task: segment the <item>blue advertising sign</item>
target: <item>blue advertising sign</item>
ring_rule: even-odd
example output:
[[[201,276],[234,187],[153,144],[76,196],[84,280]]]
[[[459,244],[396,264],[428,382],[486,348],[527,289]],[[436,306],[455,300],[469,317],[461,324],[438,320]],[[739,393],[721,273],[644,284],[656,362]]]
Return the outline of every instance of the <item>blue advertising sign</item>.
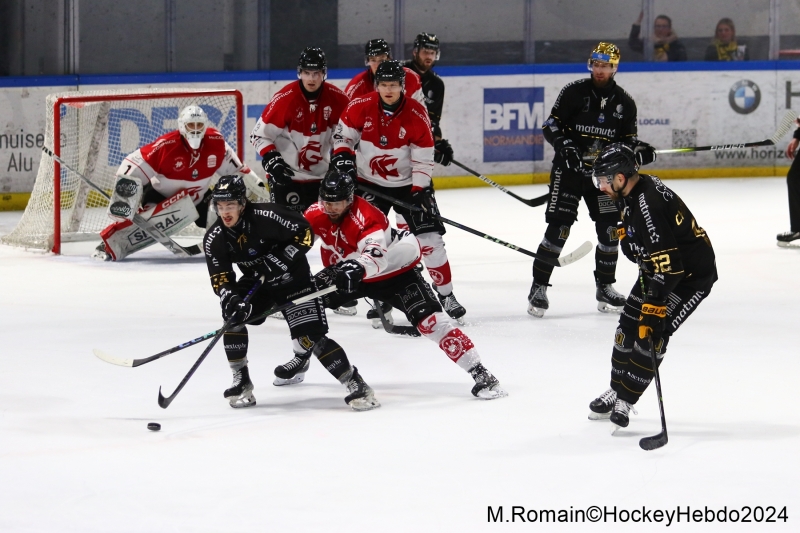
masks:
[[[484,162],[517,161],[530,161],[543,160],[543,146],[544,140],[541,127],[545,119],[544,108],[544,87],[531,87],[529,88],[484,88]]]

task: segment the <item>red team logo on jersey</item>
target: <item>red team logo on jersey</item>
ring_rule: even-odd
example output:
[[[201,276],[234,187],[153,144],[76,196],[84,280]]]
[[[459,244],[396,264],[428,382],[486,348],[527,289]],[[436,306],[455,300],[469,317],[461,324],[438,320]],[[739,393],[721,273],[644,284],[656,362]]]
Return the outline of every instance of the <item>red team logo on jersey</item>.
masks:
[[[321,155],[321,144],[315,141],[311,141],[300,150],[298,157],[298,166],[303,170],[311,172],[311,167],[317,164],[323,159]]]
[[[387,155],[381,155],[373,158],[370,162],[370,170],[373,174],[377,174],[388,181],[388,177],[399,177],[399,174],[396,168],[388,168],[397,163],[397,158]]]

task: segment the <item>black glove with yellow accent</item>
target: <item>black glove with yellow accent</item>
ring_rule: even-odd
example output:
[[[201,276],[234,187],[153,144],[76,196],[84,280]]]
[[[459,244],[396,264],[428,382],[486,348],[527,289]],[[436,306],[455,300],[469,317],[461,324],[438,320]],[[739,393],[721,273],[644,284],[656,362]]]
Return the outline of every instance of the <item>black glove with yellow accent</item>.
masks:
[[[642,339],[649,337],[655,342],[663,336],[667,311],[665,301],[654,298],[648,294],[643,303],[639,320],[639,338]]]

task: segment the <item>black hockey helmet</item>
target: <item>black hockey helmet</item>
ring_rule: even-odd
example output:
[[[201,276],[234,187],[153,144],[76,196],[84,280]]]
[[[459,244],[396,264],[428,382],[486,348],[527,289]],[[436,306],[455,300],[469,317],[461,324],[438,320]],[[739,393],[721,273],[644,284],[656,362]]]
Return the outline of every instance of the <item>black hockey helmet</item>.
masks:
[[[217,183],[212,192],[212,200],[215,210],[217,202],[222,201],[236,201],[245,206],[246,200],[247,188],[241,175],[225,175],[220,178]]]
[[[378,38],[380,39],[370,39],[365,46],[365,60],[368,61],[370,57],[378,56],[384,54],[391,58],[391,50],[389,45],[385,39]]]
[[[389,60],[383,62],[378,66],[374,76],[376,89],[379,82],[392,81],[398,81],[403,89],[405,86],[405,69],[398,60]]]
[[[434,34],[426,33],[424,32],[417,35],[414,41],[413,46],[414,51],[418,51],[421,49],[428,49],[436,51],[436,60],[440,60],[440,42],[438,37]]]
[[[319,200],[326,202],[336,202],[344,200],[352,202],[355,189],[355,183],[350,175],[335,169],[331,169],[327,171],[320,184],[319,195]]]
[[[593,165],[593,178],[596,186],[599,190],[601,184],[604,180],[610,183],[617,173],[622,173],[627,180],[638,172],[639,167],[636,161],[634,151],[628,145],[619,142],[613,143],[605,147],[596,158]]]
[[[299,78],[301,70],[318,71],[322,71],[324,79],[327,75],[327,65],[324,51],[318,47],[306,47],[300,55],[297,68],[298,79]]]

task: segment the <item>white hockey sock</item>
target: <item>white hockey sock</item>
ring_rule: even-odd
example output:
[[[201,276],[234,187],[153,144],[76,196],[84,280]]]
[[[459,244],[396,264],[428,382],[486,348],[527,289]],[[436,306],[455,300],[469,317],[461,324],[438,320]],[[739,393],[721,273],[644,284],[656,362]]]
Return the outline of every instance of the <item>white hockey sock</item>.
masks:
[[[447,316],[441,312],[431,314],[419,322],[417,328],[423,336],[437,343],[449,358],[467,372],[480,362],[480,357],[470,338],[458,328],[452,326]]]

